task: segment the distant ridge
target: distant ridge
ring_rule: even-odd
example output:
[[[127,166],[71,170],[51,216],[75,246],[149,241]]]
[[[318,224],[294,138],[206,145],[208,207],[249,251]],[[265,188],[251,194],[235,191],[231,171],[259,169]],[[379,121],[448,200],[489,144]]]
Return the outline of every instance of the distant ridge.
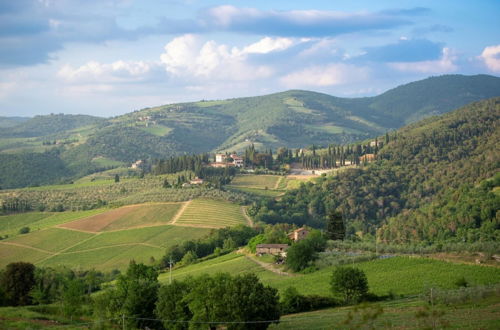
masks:
[[[252,144],[258,149],[285,147],[296,148],[312,145],[343,144],[374,137],[429,116],[445,113],[472,102],[500,95],[500,78],[487,75],[445,75],[426,79],[399,86],[375,97],[353,98],[341,98],[311,91],[293,90],[262,96],[172,104],[144,109],[109,119],[80,115],[60,115],[38,116],[2,130],[0,134],[0,154],[25,152],[39,153],[57,148],[56,156],[62,160],[71,176],[77,177],[100,168],[128,164],[139,159],[164,158],[175,155],[217,151],[239,151]]]

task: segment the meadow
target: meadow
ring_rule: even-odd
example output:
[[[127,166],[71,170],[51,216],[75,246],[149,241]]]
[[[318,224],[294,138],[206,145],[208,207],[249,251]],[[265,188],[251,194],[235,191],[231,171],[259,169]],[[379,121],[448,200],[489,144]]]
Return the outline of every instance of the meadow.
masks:
[[[276,189],[279,182],[284,177],[275,175],[255,175],[248,174],[244,175],[237,175],[231,182],[230,186],[237,187],[241,187],[261,189]]]

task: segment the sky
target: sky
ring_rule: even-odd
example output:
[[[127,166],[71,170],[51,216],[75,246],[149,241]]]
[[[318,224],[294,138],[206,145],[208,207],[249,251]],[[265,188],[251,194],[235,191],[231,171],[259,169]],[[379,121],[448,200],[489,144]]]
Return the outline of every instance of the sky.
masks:
[[[0,116],[30,116],[54,113],[81,114],[111,117],[148,107],[171,103],[261,95],[293,89],[305,89],[342,97],[359,97],[377,95],[404,83],[444,74],[488,74],[500,77],[500,0],[385,1],[381,0],[310,0],[306,1],[278,0],[225,1],[199,0],[0,0]]]

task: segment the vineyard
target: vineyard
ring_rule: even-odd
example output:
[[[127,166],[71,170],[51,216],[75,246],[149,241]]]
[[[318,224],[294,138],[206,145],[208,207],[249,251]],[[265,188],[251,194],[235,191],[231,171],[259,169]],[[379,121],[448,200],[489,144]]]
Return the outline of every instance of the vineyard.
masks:
[[[241,224],[247,224],[245,217],[244,217],[240,206],[227,202],[217,200],[201,199],[196,199],[189,203],[184,211],[179,218],[175,221],[175,225],[211,228],[219,228]]]

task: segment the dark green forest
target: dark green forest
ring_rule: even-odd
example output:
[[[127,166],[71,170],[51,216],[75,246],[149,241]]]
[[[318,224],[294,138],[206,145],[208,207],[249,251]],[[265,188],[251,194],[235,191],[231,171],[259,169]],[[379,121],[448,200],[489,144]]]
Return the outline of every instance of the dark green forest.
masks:
[[[357,233],[377,233],[379,239],[393,242],[455,240],[460,242],[467,241],[498,241],[500,199],[498,193],[498,172],[500,157],[498,146],[500,139],[499,121],[500,115],[500,99],[496,98],[472,104],[447,115],[431,118],[392,133],[390,142],[378,152],[378,159],[364,167],[346,170],[333,177],[323,177],[315,183],[304,184],[298,189],[287,192],[279,201],[267,200],[253,206],[251,210],[258,220],[270,223],[284,222],[324,227],[329,212],[336,211],[341,213],[347,225],[347,232],[351,237]]]

